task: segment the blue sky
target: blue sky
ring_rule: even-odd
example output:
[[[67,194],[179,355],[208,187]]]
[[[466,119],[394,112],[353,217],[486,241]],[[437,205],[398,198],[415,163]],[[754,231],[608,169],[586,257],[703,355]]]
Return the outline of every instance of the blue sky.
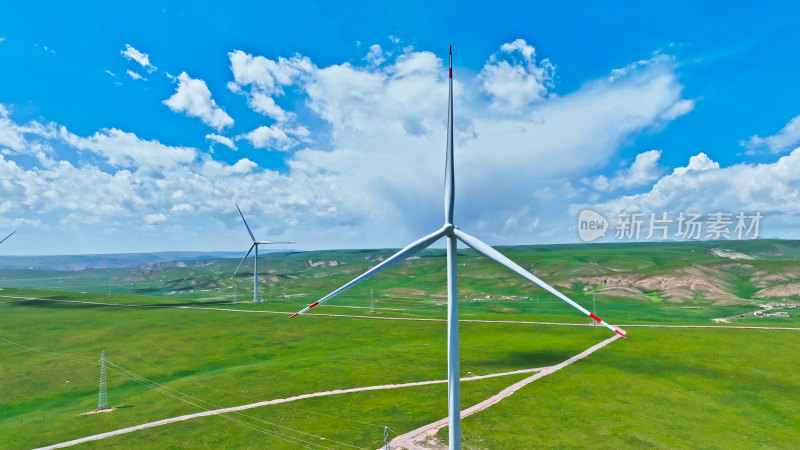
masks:
[[[749,2],[699,5],[692,2],[533,4],[458,2],[225,2],[139,2],[135,5],[4,2],[0,14],[0,234],[19,231],[1,247],[4,254],[94,253],[172,250],[228,250],[247,247],[248,239],[232,203],[239,203],[259,238],[297,241],[299,249],[397,247],[441,225],[441,174],[443,165],[447,45],[454,46],[456,94],[457,223],[493,244],[577,242],[576,217],[586,207],[601,213],[611,222],[631,212],[677,215],[681,212],[762,214],[760,237],[798,238],[800,170],[800,91],[797,86],[800,13],[791,2],[757,6]]]

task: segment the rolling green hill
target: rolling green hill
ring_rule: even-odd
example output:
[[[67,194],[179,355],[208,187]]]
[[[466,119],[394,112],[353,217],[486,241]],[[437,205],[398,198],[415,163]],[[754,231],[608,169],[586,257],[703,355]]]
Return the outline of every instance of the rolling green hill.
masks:
[[[615,322],[635,323],[666,322],[706,323],[713,319],[737,320],[756,311],[793,313],[793,307],[800,304],[800,241],[757,240],[715,242],[600,244],[500,247],[509,257],[588,308],[592,306]],[[227,302],[252,300],[252,262],[247,262],[233,280],[230,276],[239,259],[197,259],[185,261],[156,262],[124,268],[71,271],[33,270],[0,270],[0,287],[12,292],[14,288],[34,288],[117,295],[125,293],[167,297],[176,302]],[[333,250],[329,251],[267,253],[261,258],[260,297],[269,301],[269,307],[287,311],[313,301],[390,256],[394,250]],[[557,299],[469,249],[459,250],[459,294],[466,303],[461,312],[467,317],[543,320],[574,320],[575,315]],[[428,317],[444,313],[445,294],[444,251],[432,249],[346,292],[325,305],[391,308],[405,315]],[[796,322],[792,319],[762,317],[758,320]]]
[[[434,249],[382,273],[300,318],[289,320],[287,316],[391,255],[393,250],[348,250],[265,254],[260,282],[264,302],[252,303],[252,271],[229,278],[239,259],[205,259],[157,262],[129,267],[72,271],[0,270],[0,448],[31,448],[184,414],[321,391],[446,378],[444,251]],[[800,378],[791,368],[800,349],[798,309],[800,241],[750,241],[505,247],[500,250],[611,323],[626,326],[629,336],[554,374],[530,384],[502,402],[463,421],[463,437],[466,448],[629,447],[792,448],[798,441]],[[446,385],[438,384],[309,399],[161,426],[82,445],[86,447],[145,448],[379,448],[387,425],[393,437],[446,416]],[[559,363],[609,336],[603,327],[534,324],[540,322],[589,325],[584,315],[469,250],[459,250],[461,376],[507,372]],[[526,376],[517,374],[462,383],[462,409],[475,404]],[[104,349],[109,360],[109,402],[117,408],[111,413],[83,414],[97,407],[98,355]],[[694,325],[711,328],[650,328],[654,325]],[[789,317],[752,315],[754,311],[789,313]],[[440,319],[436,321],[368,320],[385,318]]]

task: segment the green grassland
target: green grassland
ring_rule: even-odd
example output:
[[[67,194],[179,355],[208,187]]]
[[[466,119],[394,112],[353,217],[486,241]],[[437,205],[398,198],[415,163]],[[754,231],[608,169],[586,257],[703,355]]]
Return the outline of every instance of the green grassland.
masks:
[[[79,415],[96,407],[97,356],[103,348],[111,362],[181,393],[176,396],[213,408],[336,389],[446,378],[445,324],[437,322],[396,323],[361,319],[310,317],[290,321],[284,316],[167,308],[134,308],[31,301],[1,304],[3,338],[40,351],[34,352],[9,344],[0,347],[4,367],[0,435],[13,447],[37,446],[117,428],[198,411],[196,407],[109,370],[109,394],[112,404],[123,407],[110,414]],[[585,327],[573,333],[552,327],[540,329],[527,325],[463,324],[462,349],[462,373],[486,374],[556,364],[606,336],[597,328]],[[336,403],[332,418],[315,421],[314,434],[332,438],[342,431],[348,443],[378,447],[383,429],[374,430],[376,425],[404,431],[442,417],[445,387],[441,385],[421,388],[406,388],[374,395],[376,401],[368,406],[341,407],[342,399],[328,400],[328,411]],[[519,378],[465,382],[465,404],[478,402]],[[372,426],[340,429],[338,416],[351,420],[364,415],[363,408],[370,413],[365,417]],[[191,422],[183,438],[189,447],[205,445]],[[256,443],[259,433],[235,424],[225,423]],[[310,430],[302,420],[284,420],[276,419],[292,429]],[[296,408],[317,410],[312,400]],[[291,411],[296,406],[287,405],[281,409]],[[259,418],[260,411],[246,413]]]
[[[629,340],[618,342],[551,377],[546,377],[527,387],[523,395],[515,395],[462,423],[465,445],[477,448],[587,447],[598,448],[641,447],[656,448],[796,448],[800,434],[797,425],[800,414],[800,374],[793,368],[800,350],[800,340],[795,334],[770,330],[713,330],[651,329],[636,329]],[[505,420],[519,411],[530,411],[527,422]]]
[[[252,298],[252,265],[230,280],[237,259],[216,259],[155,263],[126,268],[75,271],[1,270],[0,279],[0,447],[26,449],[179,415],[320,391],[446,378],[445,280],[443,251],[434,249],[379,275],[312,311],[318,313],[289,320],[287,316],[391,255],[391,250],[300,252],[267,254],[263,259],[260,289],[267,303],[242,302]],[[731,326],[799,327],[796,284],[800,278],[800,243],[793,241],[724,242],[725,256],[719,256],[720,242],[507,247],[500,250],[591,310],[594,297],[598,314],[610,323],[628,325],[713,325],[717,328],[627,328],[630,339],[617,341],[588,358],[527,386],[501,403],[463,421],[464,445],[469,448],[591,447],[791,447],[799,441],[800,377],[792,368],[800,351],[800,332],[789,330],[743,330]],[[152,448],[235,448],[380,447],[385,425],[396,435],[446,416],[446,385],[440,384],[309,399],[163,426],[83,445],[87,447]],[[589,325],[585,316],[469,250],[459,250],[459,277],[462,377],[553,365],[610,336],[603,327],[468,322],[478,320],[575,323]],[[462,383],[462,408],[479,402],[525,376],[513,375]],[[109,360],[109,401],[118,408],[110,413],[83,415],[97,406],[98,355],[104,348]],[[791,317],[754,317],[753,310],[791,312]],[[437,321],[371,320],[367,318],[441,319]],[[729,318],[729,323],[712,323],[713,318]]]

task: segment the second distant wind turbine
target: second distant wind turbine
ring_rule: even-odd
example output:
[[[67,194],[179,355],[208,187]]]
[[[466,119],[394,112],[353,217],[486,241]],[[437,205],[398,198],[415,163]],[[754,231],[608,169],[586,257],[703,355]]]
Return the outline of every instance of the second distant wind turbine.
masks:
[[[231,279],[235,276],[239,269],[251,252],[255,249],[254,260],[254,296],[253,301],[258,302],[258,246],[265,244],[294,244],[294,242],[283,242],[261,241],[256,240],[240,209],[236,203],[236,207],[252,240],[252,244],[248,251],[232,274]]]

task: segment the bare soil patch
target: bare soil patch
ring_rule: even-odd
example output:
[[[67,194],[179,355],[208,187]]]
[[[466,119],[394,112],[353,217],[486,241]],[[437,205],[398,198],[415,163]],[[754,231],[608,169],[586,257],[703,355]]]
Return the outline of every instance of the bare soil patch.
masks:
[[[763,289],[755,293],[753,297],[760,298],[783,297],[792,296],[796,296],[800,295],[800,283],[788,283],[790,284],[785,284]]]

